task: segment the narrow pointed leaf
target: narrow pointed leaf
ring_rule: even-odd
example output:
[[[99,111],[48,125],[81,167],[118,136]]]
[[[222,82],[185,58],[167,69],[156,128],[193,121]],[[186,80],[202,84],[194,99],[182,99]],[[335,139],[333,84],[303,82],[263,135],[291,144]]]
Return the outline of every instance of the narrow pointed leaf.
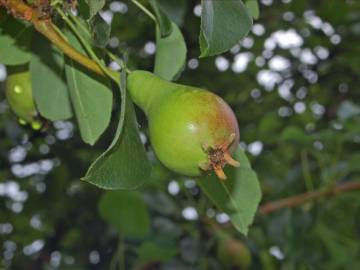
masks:
[[[89,12],[90,18],[91,18],[97,14],[104,6],[105,4],[105,0],[85,0],[89,7]]]
[[[184,21],[184,17],[186,12],[186,8],[188,4],[187,2],[189,1],[185,0],[157,0],[158,4],[163,11],[168,17],[171,21],[175,22],[178,26],[182,26]]]
[[[113,141],[107,150],[93,162],[83,180],[87,181],[99,187],[106,189],[135,189],[141,186],[144,182],[150,178],[151,168],[149,160],[148,161],[144,147],[140,139],[133,105],[130,99],[126,97],[126,88],[124,80],[126,73],[122,72],[122,81],[121,94],[122,98],[121,105],[121,114],[117,130]]]
[[[252,223],[261,198],[261,192],[259,183],[255,172],[251,169],[250,164],[242,149],[239,146],[234,155],[236,160],[240,161],[240,167],[236,168],[227,166],[225,170],[228,179],[224,181],[219,180],[214,174],[203,178],[198,181],[199,185],[212,202],[222,211],[229,215],[231,221],[237,230],[245,235],[248,233],[248,228]]]
[[[102,48],[104,48],[107,44],[110,37],[111,28],[109,24],[106,23],[102,17],[98,14],[91,19],[89,23],[93,42],[95,46]]]
[[[53,121],[58,120],[62,120],[70,118],[72,114],[71,106],[66,81],[65,83],[64,61],[64,57],[62,53],[48,42],[48,41],[39,34],[37,34],[33,44],[33,53],[30,64],[31,79],[34,98],[38,110],[43,117]]]
[[[156,40],[157,48],[156,52],[154,73],[159,76],[166,80],[172,80],[183,68],[185,64],[187,51],[185,42],[182,34],[180,30],[176,24],[172,23],[173,32],[169,36],[165,37],[161,37],[160,31],[158,27],[157,28]]]
[[[31,38],[33,31],[31,27],[27,24],[19,20],[15,19],[10,15],[6,15],[2,16],[2,10],[0,10],[0,63],[7,65],[18,65],[26,63],[31,60],[31,51],[30,46]]]
[[[202,0],[202,6],[201,25],[199,41],[200,43],[201,57],[211,56],[225,52],[234,46],[241,38],[245,37],[250,30],[252,25],[252,19],[248,10],[241,0]]]
[[[172,30],[172,24],[168,17],[167,16],[163,11],[156,0],[149,0],[149,2],[153,9],[156,16],[158,26],[160,30],[160,33],[162,37],[165,37],[171,34]]]
[[[79,126],[82,139],[88,144],[93,145],[105,130],[110,122],[112,107],[112,93],[109,87],[109,81],[105,78],[90,72],[86,69],[67,57],[65,69],[67,81],[71,100]],[[71,44],[79,50],[82,50],[79,43],[72,33],[68,31],[66,33]]]
[[[250,13],[254,19],[258,19],[259,17],[259,13],[260,15],[258,0],[246,0],[246,5]]]

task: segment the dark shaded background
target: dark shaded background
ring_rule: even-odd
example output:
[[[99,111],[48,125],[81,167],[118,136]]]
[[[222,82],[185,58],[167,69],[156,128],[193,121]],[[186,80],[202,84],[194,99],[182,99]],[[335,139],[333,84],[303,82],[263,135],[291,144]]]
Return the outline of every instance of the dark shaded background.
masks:
[[[258,215],[247,237],[240,236],[228,223],[226,215],[215,210],[191,179],[171,175],[156,179],[142,189],[151,217],[152,234],[142,239],[119,238],[117,232],[98,215],[98,201],[104,191],[80,181],[91,161],[104,150],[111,140],[117,122],[115,117],[111,127],[95,147],[90,147],[81,142],[78,129],[73,121],[57,122],[51,125],[47,132],[40,133],[19,125],[9,110],[2,91],[5,77],[5,68],[0,66],[0,234],[1,266],[6,269],[108,269],[120,243],[125,255],[126,269],[134,269],[140,259],[147,266],[136,269],[229,269],[222,262],[217,253],[219,231],[225,231],[244,243],[251,252],[252,263],[249,269],[360,269],[360,194],[355,192],[324,199],[292,209],[285,209],[269,215]],[[360,1],[354,0],[261,0],[261,18],[256,21],[252,33],[229,52],[219,56],[199,60],[198,38],[200,17],[194,15],[198,10],[199,1],[186,1],[186,10],[182,28],[188,48],[188,63],[178,82],[210,89],[225,98],[235,111],[240,124],[242,143],[261,182],[265,202],[301,193],[313,189],[326,188],[342,182],[359,180],[360,166],[360,45]],[[128,50],[131,68],[152,69],[154,57],[154,28],[152,22],[129,1],[117,2],[106,8],[103,17],[108,18],[112,15],[112,37],[109,48],[117,53]],[[139,247],[146,241],[153,241],[176,251],[162,263],[150,263],[139,255]],[[145,135],[146,121],[140,111],[139,119]]]

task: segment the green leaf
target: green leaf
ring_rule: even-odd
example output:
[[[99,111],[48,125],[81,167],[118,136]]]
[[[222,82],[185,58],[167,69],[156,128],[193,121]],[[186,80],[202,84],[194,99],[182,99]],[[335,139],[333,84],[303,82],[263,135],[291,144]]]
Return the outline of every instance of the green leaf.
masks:
[[[143,199],[139,193],[134,191],[106,191],[99,202],[99,210],[101,217],[118,230],[119,234],[126,237],[143,237],[149,232],[150,222],[148,210]]]
[[[82,139],[88,144],[93,145],[105,130],[110,122],[112,107],[112,93],[108,86],[109,82],[104,78],[90,72],[85,68],[76,63],[71,59],[67,58],[65,68],[66,75],[70,97],[80,129]],[[83,51],[79,43],[74,35],[68,31],[66,33],[70,43],[76,48],[81,51]]]
[[[234,158],[240,162],[240,167],[236,168],[227,166],[225,170],[228,179],[224,181],[219,180],[214,174],[203,178],[198,181],[198,184],[209,198],[220,210],[225,212],[230,218],[233,224],[238,231],[246,235],[249,227],[253,221],[254,216],[261,198],[261,192],[259,183],[255,172],[251,169],[250,164],[245,154],[239,146],[234,154]]]
[[[90,17],[90,8],[87,2],[89,0],[77,0],[77,8],[79,11],[79,12],[78,16],[85,19],[89,19]]]
[[[168,17],[167,16],[158,5],[157,0],[149,0],[149,2],[153,9],[155,13],[157,20],[158,27],[160,28],[160,32],[162,37],[165,37],[171,34],[172,30],[172,24]]]
[[[161,37],[160,32],[158,26],[156,36],[157,48],[156,52],[154,73],[164,79],[169,81],[173,79],[183,68],[185,64],[187,50],[185,42],[181,32],[177,25],[174,23],[172,23],[173,32],[169,36],[165,37]]]
[[[178,26],[182,26],[184,21],[184,17],[186,12],[187,2],[186,0],[157,0],[158,4],[163,11],[168,17],[171,21],[175,22]]]
[[[98,47],[104,48],[107,44],[108,41],[110,37],[111,28],[98,13],[90,20],[90,25],[91,29],[90,29],[93,40],[94,45]]]
[[[36,105],[38,110],[43,117],[53,121],[67,119],[71,117],[72,113],[67,86],[65,81],[64,66],[64,57],[62,53],[48,42],[46,39],[39,34],[36,34],[33,44],[33,53],[30,64],[30,69],[33,93]],[[44,78],[46,78],[46,82],[44,82]]]
[[[126,98],[126,91],[122,90],[122,94],[121,109],[122,111],[114,140],[106,151],[93,162],[83,180],[87,181],[99,187],[107,189],[135,189],[142,185],[147,180],[150,178],[151,168],[150,163],[146,155],[144,147],[141,142],[139,135],[134,108],[130,99]],[[122,89],[126,89],[125,82],[124,82],[126,74],[124,71],[122,74]]]
[[[30,61],[31,57],[31,53],[30,46],[31,38],[33,31],[29,25],[22,22],[13,18],[9,15],[6,15],[3,17],[0,16],[0,63],[7,65],[18,65],[26,63]]]
[[[88,20],[86,20],[80,17],[78,17],[76,23],[76,30],[79,35],[89,44],[91,44],[95,45],[94,42],[91,32],[90,26],[91,27],[90,23],[92,21],[92,19]]]
[[[107,45],[108,39],[107,35],[111,35],[110,34],[111,27],[103,20],[101,16],[97,14],[91,20],[86,20],[80,17],[77,17],[76,26],[76,30],[77,32],[87,44],[92,45],[94,51],[100,59],[104,58],[105,54],[104,50],[100,49]]]
[[[250,13],[254,19],[258,19],[259,17],[260,12],[259,9],[258,1],[256,0],[247,0],[246,2],[246,6],[248,9]]]
[[[143,263],[147,262],[156,261],[165,262],[169,260],[175,256],[177,252],[177,249],[173,246],[161,246],[153,242],[144,242],[137,250],[138,257],[138,261]]]
[[[312,138],[303,131],[300,127],[296,126],[287,126],[280,135],[279,138],[280,140],[285,142],[292,143],[297,146],[299,147],[303,147],[312,143]]]
[[[200,43],[201,57],[211,56],[225,52],[234,46],[241,38],[245,37],[250,30],[252,25],[252,19],[246,7],[241,0],[202,0],[202,6],[201,25],[199,41]]]
[[[104,6],[105,4],[105,0],[85,0],[89,7],[89,12],[90,18],[91,18],[97,14]]]
[[[347,165],[348,167],[348,171],[351,172],[360,172],[360,165],[359,167],[360,161],[360,153],[354,153],[349,157]]]

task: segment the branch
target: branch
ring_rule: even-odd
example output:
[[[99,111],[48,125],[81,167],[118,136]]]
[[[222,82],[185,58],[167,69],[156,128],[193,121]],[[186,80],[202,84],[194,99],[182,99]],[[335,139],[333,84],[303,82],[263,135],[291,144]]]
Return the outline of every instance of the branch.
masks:
[[[97,63],[86,56],[71,46],[55,29],[50,18],[41,18],[44,16],[41,13],[40,9],[34,8],[26,4],[20,0],[0,0],[0,6],[4,6],[6,8],[11,12],[14,17],[20,18],[28,21],[32,23],[37,31],[44,35],[48,40],[54,44],[66,55],[89,70],[106,77],[106,73],[103,70]],[[119,77],[118,73],[114,71],[109,69],[109,73],[115,78]]]
[[[335,196],[341,193],[350,192],[360,190],[360,181],[353,181],[351,182],[347,182],[339,185],[329,190],[320,190],[312,191],[290,197],[276,201],[267,203],[263,205],[258,209],[261,214],[268,214],[284,208],[289,208],[294,207],[313,200],[323,197],[328,197]]]

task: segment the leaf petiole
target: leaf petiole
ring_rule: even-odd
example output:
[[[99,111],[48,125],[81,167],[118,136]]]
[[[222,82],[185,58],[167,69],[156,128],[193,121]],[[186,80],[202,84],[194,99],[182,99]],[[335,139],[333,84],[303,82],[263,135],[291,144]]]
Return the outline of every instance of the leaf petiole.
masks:
[[[154,15],[144,6],[139,2],[136,0],[131,0],[131,2],[132,2],[141,10],[147,15],[155,22],[157,22],[157,21]]]
[[[104,48],[103,49],[108,56],[114,61],[118,64],[119,64],[122,69],[126,69],[124,70],[128,73],[130,73],[130,71],[126,66],[124,63],[124,61],[108,50],[109,49]],[[77,17],[71,13],[69,13],[69,16],[78,27],[82,28],[83,31],[90,36],[90,34],[89,29],[88,29],[79,21],[78,17]]]
[[[62,10],[61,8],[57,7],[56,6],[56,10],[60,15],[65,22],[74,33],[84,48],[90,56],[98,65],[106,75],[110,77],[114,82],[118,84],[118,78],[117,74],[113,74],[105,67],[103,62],[99,59],[91,47],[84,39],[78,31],[73,23],[69,18]]]

